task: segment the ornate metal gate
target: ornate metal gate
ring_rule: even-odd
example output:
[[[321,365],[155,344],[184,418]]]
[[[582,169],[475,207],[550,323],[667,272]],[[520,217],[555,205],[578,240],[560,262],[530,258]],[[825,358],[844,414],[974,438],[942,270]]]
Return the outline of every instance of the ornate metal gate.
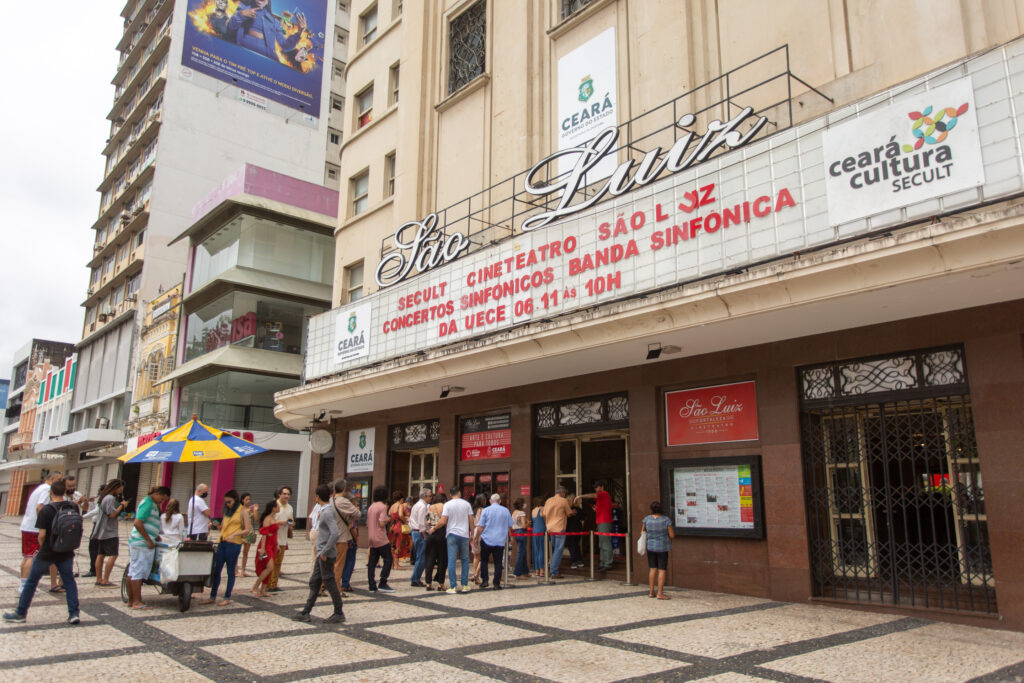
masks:
[[[963,347],[951,347],[800,368],[802,444],[814,595],[832,598],[994,613],[996,608],[980,465],[974,431]]]

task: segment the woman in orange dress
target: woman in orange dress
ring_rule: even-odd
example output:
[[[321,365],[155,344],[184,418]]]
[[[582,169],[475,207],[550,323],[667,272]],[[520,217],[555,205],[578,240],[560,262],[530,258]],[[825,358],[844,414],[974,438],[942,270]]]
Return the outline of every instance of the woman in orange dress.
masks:
[[[403,533],[403,529],[408,529],[410,509],[405,502],[405,494],[399,490],[392,493],[392,504],[389,510],[389,516],[391,520],[389,527],[389,540],[392,547],[395,561],[395,569],[404,569],[400,560],[411,558],[411,530],[407,533]]]
[[[252,592],[255,597],[267,597],[267,585],[274,566],[274,561],[278,553],[278,544],[277,539],[279,523],[276,518],[280,508],[276,500],[272,500],[263,508],[259,532],[259,540],[256,551],[256,581],[253,586]]]

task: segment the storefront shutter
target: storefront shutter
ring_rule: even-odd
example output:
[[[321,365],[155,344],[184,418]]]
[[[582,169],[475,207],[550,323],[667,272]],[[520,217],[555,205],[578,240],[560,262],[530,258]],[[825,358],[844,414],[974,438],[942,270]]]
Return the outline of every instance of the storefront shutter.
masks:
[[[184,513],[194,490],[193,479],[193,467],[195,467],[195,486],[201,483],[211,484],[213,468],[213,462],[203,462],[201,463],[176,463],[173,470],[171,486],[172,496],[179,501],[182,512]],[[207,502],[211,509],[211,515],[213,510],[220,507],[207,498]]]
[[[241,496],[248,492],[252,497],[252,501],[261,507],[272,499],[275,490],[283,486],[289,486],[293,492],[293,505],[296,498],[299,470],[300,454],[293,452],[285,452],[271,451],[242,459],[236,463],[234,487]],[[308,511],[295,509],[295,517],[305,517]]]

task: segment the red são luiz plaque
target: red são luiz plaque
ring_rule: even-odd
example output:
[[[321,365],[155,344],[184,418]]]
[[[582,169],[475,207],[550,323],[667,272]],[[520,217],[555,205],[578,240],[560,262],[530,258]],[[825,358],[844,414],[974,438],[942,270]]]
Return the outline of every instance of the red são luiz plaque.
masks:
[[[666,443],[671,446],[758,440],[758,429],[755,385],[753,381],[734,383],[665,393],[666,427]]]
[[[510,414],[469,418],[461,420],[461,461],[503,458],[511,456],[511,443]]]

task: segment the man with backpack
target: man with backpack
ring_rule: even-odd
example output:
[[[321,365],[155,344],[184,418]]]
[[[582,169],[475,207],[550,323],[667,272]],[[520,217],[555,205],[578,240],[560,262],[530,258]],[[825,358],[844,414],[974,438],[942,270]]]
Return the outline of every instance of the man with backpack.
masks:
[[[73,556],[81,541],[83,521],[77,506],[65,500],[66,486],[64,479],[59,479],[50,484],[49,503],[44,505],[37,514],[36,523],[39,539],[39,551],[34,558],[26,584],[15,610],[3,614],[4,622],[24,623],[39,580],[55,565],[63,581],[69,615],[66,623],[74,625],[80,623],[78,592],[73,572]]]

